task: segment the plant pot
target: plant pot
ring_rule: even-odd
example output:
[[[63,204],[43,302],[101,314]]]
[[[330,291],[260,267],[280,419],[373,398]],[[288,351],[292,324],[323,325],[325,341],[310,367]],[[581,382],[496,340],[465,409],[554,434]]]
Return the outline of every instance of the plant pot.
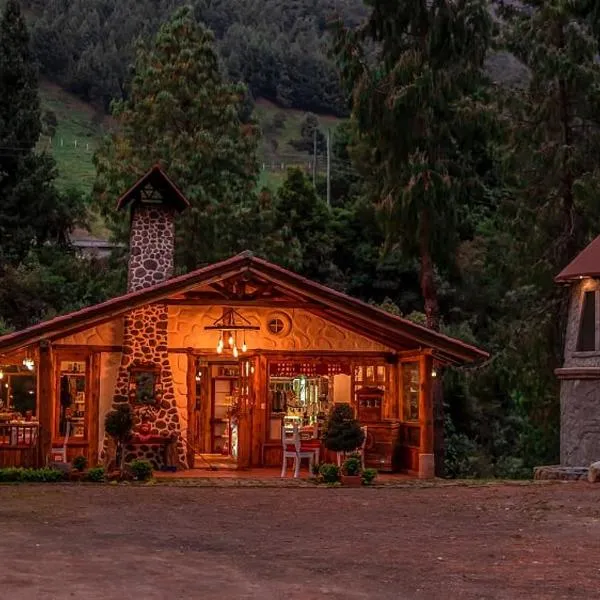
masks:
[[[362,485],[362,479],[360,475],[345,475],[341,474],[341,481],[342,485],[352,487],[358,487]]]

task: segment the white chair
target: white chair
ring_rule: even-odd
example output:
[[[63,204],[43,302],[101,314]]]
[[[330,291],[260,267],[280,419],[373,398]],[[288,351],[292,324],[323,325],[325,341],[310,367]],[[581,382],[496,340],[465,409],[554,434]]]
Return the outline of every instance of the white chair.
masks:
[[[305,458],[309,460],[309,468],[311,475],[314,462],[315,454],[314,450],[302,451],[300,435],[298,425],[294,423],[292,434],[288,435],[284,427],[282,427],[282,443],[283,459],[281,475],[282,478],[286,476],[287,462],[288,458],[294,458],[294,478],[299,478],[301,460]]]
[[[365,470],[365,452],[367,440],[367,426],[362,426],[361,429],[363,431],[364,437],[361,446],[352,451],[347,453],[343,452],[336,452],[337,462],[337,466],[341,467],[344,460],[347,454],[357,454],[360,456],[362,469]]]
[[[53,463],[67,463],[67,446],[70,433],[71,423],[67,420],[66,424],[64,441],[62,446],[52,447],[50,456]]]

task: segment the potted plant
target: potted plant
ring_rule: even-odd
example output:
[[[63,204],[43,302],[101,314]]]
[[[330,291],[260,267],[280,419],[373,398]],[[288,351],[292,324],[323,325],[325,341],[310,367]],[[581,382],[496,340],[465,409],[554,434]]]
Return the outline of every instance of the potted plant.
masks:
[[[105,418],[105,432],[114,440],[116,447],[116,465],[118,470],[123,473],[125,454],[125,446],[132,436],[133,420],[133,414],[130,406],[127,402],[119,405],[116,409],[110,411]]]
[[[362,470],[360,456],[349,456],[344,462],[342,466],[341,482],[343,485],[357,487],[362,485],[362,479],[361,474]]]
[[[364,433],[349,404],[341,403],[334,406],[329,416],[323,436],[323,441],[326,448],[332,451],[345,454],[353,451],[360,447],[364,440]]]

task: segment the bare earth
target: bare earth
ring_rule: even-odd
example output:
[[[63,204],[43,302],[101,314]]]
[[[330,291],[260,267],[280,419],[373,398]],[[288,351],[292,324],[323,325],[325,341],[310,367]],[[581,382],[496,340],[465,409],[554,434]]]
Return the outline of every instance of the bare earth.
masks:
[[[546,485],[359,489],[295,488],[230,488],[151,486],[0,486],[0,599],[152,600],[157,599],[309,599],[325,598],[348,599],[477,599],[600,598],[600,487],[579,483]]]

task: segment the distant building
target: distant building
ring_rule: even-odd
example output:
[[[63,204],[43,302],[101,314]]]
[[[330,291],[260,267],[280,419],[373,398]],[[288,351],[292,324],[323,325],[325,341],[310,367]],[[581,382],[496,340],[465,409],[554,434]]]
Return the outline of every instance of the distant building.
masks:
[[[82,228],[76,228],[72,233],[70,237],[72,245],[76,248],[77,252],[82,256],[90,258],[108,258],[113,250],[121,245],[93,235],[88,231]]]

